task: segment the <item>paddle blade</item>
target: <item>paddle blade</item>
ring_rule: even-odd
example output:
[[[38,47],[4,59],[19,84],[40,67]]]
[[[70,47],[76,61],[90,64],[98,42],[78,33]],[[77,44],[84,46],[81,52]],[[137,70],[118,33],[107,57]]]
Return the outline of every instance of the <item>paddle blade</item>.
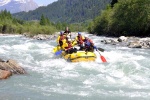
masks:
[[[104,52],[104,49],[100,48],[97,48],[99,51]]]
[[[55,53],[61,49],[61,47],[59,45],[54,48],[53,49],[53,53]]]
[[[54,49],[53,47],[53,52],[54,54],[57,50],[56,46]]]
[[[58,51],[54,54],[56,55],[60,55],[62,52],[62,50]]]
[[[107,62],[104,56],[101,55],[100,57],[102,61],[103,62]]]

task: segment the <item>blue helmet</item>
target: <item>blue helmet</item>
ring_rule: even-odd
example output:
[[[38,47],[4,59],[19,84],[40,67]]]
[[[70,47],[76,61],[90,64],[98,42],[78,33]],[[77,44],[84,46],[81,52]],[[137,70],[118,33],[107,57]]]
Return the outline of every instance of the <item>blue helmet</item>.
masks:
[[[78,35],[81,35],[81,32],[78,32]]]
[[[60,34],[61,35],[64,33],[61,31]]]

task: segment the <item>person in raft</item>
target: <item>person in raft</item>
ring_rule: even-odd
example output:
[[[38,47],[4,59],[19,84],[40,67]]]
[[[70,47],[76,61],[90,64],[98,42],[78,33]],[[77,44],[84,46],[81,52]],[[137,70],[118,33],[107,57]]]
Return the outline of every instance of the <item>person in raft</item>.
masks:
[[[63,34],[63,32],[60,32],[60,34],[57,39],[57,43],[61,48],[63,44],[63,42],[65,39],[66,38]]]
[[[71,32],[67,26],[63,34],[70,37],[71,39]]]
[[[71,39],[67,39],[65,48],[65,52],[68,54],[72,54],[73,52],[77,52],[77,49],[75,48],[73,48],[73,43],[72,45]]]
[[[78,50],[83,50],[84,48],[84,41],[85,37],[81,35],[81,32],[78,32],[78,36],[76,36],[75,40],[77,41],[77,45],[81,48]]]
[[[88,52],[88,51],[93,52],[94,50],[95,48],[97,52],[97,47],[95,46],[94,45],[93,41],[87,37],[85,37],[84,41],[85,47],[85,51]]]

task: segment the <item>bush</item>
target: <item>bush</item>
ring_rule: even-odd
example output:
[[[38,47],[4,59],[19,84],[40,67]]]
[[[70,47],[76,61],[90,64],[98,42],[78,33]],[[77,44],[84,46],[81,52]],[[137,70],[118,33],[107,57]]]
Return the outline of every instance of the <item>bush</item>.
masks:
[[[110,8],[108,5],[107,9],[102,12],[101,15],[94,19],[90,26],[89,27],[89,32],[96,33],[97,33],[100,35],[118,36],[124,35],[127,36],[145,36],[150,35],[149,30],[150,32],[150,10],[149,3],[150,5],[150,0],[119,0],[118,3],[115,4],[113,8]]]

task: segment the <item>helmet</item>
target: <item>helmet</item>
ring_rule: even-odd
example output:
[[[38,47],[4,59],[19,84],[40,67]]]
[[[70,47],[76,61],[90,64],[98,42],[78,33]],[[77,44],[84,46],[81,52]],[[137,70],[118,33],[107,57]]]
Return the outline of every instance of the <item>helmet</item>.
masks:
[[[87,38],[86,36],[84,40],[88,40],[88,36]]]
[[[81,35],[81,32],[78,32],[78,35]]]
[[[69,39],[71,37],[67,36],[66,39]]]
[[[61,31],[60,34],[61,35],[64,33]]]
[[[68,39],[69,43],[71,40],[72,39]]]

